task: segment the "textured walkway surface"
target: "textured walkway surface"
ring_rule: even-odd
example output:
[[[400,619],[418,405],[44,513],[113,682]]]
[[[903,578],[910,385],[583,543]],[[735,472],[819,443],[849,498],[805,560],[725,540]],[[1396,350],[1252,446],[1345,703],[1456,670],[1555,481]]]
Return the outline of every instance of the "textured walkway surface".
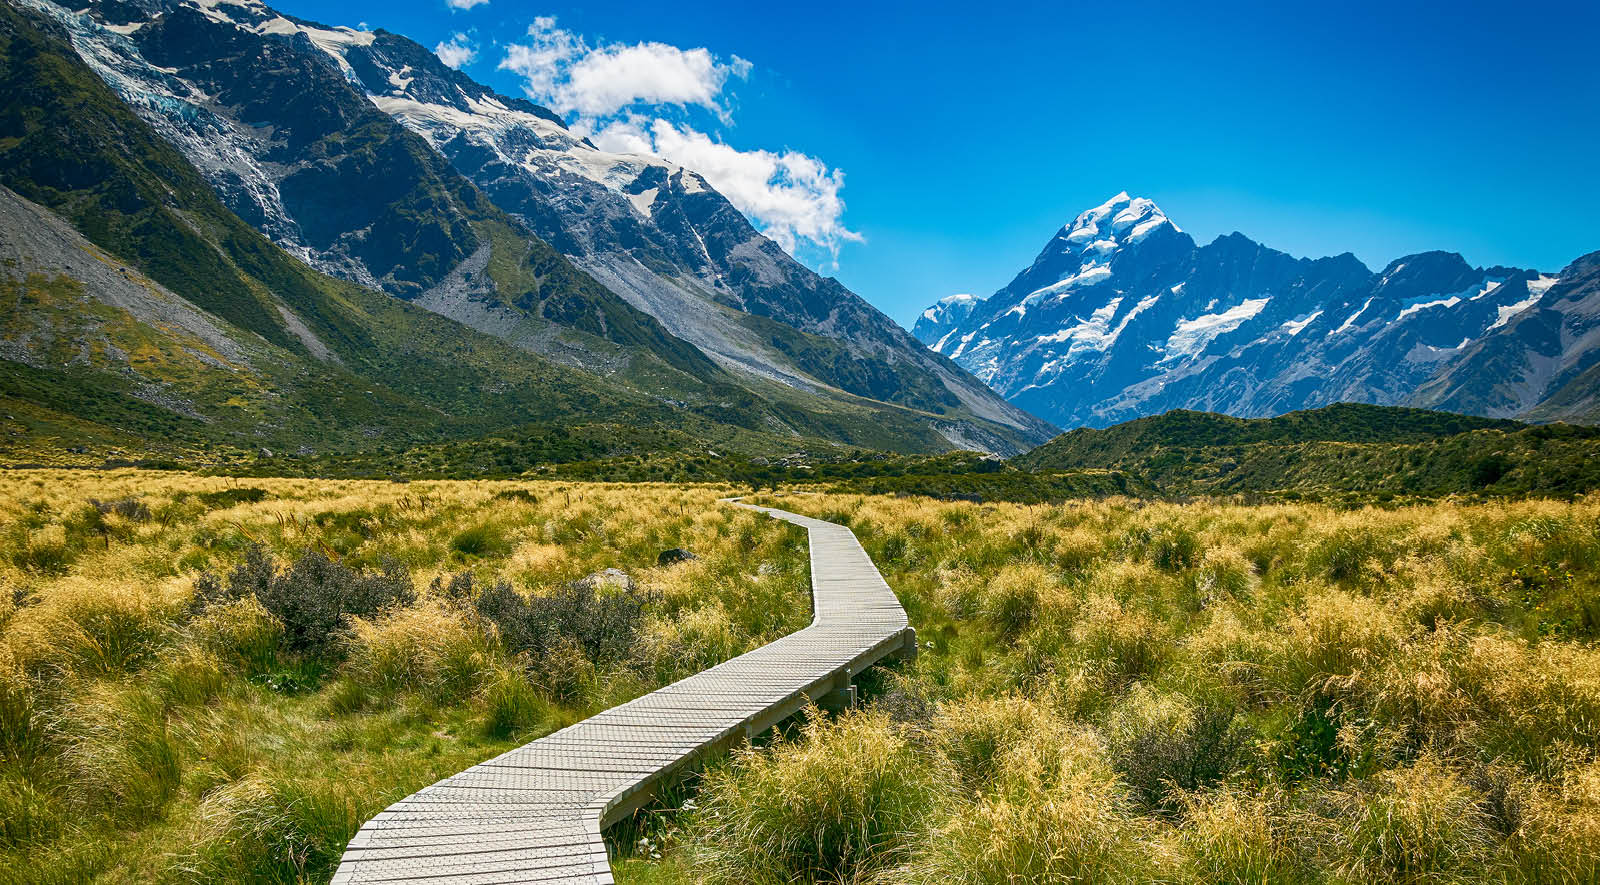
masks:
[[[465,770],[397,802],[363,826],[350,843],[333,880],[336,885],[387,882],[489,885],[493,883],[612,883],[602,831],[642,806],[656,787],[706,756],[756,735],[802,709],[808,701],[848,687],[852,677],[880,659],[915,645],[903,609],[853,534],[846,527],[778,510],[739,504],[808,528],[815,615],[810,626],[758,649]]]

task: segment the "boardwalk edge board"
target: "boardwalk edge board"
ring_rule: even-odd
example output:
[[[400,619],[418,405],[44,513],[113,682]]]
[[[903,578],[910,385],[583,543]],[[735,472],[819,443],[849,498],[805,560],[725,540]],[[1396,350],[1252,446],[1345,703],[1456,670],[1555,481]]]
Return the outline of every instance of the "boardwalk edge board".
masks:
[[[351,840],[332,881],[335,885],[411,881],[459,885],[536,882],[606,885],[612,881],[602,830],[633,813],[674,777],[712,754],[749,740],[816,702],[849,690],[853,677],[884,658],[915,652],[915,639],[902,607],[848,527],[730,498],[726,502],[801,526],[808,531],[814,616],[810,626],[714,667],[487,760],[398,801],[366,823]]]

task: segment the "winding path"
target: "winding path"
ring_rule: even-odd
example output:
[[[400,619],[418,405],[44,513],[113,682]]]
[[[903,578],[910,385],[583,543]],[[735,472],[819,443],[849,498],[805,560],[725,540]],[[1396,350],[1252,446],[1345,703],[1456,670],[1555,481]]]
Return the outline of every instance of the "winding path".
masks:
[[[812,625],[762,647],[472,767],[395,803],[363,826],[349,844],[333,881],[334,885],[395,882],[410,885],[496,885],[506,883],[613,883],[601,830],[641,807],[659,787],[709,755],[751,738],[801,710],[809,701],[851,690],[851,677],[887,656],[915,651],[915,640],[902,607],[851,531],[839,525],[770,508],[739,504],[808,529],[814,610]]]

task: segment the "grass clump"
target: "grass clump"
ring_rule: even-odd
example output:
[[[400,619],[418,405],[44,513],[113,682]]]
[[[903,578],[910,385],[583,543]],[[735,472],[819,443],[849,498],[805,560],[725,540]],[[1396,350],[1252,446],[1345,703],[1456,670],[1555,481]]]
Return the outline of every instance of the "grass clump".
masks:
[[[345,671],[359,684],[383,696],[408,689],[425,693],[437,703],[459,703],[474,694],[496,662],[496,649],[468,612],[442,601],[430,599],[416,605],[394,608],[373,619],[354,617],[350,623]]]
[[[1242,749],[1240,733],[1232,727],[1235,714],[1230,704],[1210,699],[1194,700],[1181,693],[1157,693],[1140,685],[1117,707],[1106,727],[1115,768],[1136,797],[1149,808],[1176,810],[1188,793],[1214,785],[1235,769]]]
[[[702,791],[701,808],[691,823],[697,846],[692,868],[697,881],[712,883],[858,882],[907,859],[910,843],[937,794],[938,781],[882,714],[858,713],[829,722],[812,714],[799,742],[780,741],[769,748],[744,751],[730,768],[710,774]]]
[[[1313,864],[1303,855],[1302,846],[1310,840],[1297,838],[1298,822],[1290,813],[1287,799],[1274,790],[1257,793],[1232,787],[1193,795],[1185,798],[1184,824],[1176,833],[1176,867],[1180,880],[1209,885],[1248,885],[1252,883],[1308,883],[1320,881]]]
[[[1148,880],[1151,869],[1141,850],[1144,837],[1142,824],[1127,813],[1128,800],[1113,777],[1104,748],[1089,734],[1061,730],[1049,738],[1017,744],[1004,754],[992,792],[954,807],[944,822],[926,832],[910,862],[892,880],[927,885],[953,882],[974,885],[1004,885],[1021,882],[1139,882]]]
[[[192,847],[177,858],[177,868],[189,881],[291,883],[329,880],[348,842],[372,810],[368,802],[356,798],[348,790],[331,783],[252,775],[233,782],[209,795],[199,810],[198,837]]]
[[[144,691],[105,685],[82,687],[51,722],[52,741],[58,746],[61,772],[72,805],[80,814],[104,816],[120,823],[138,825],[158,818],[181,786],[182,764],[178,740],[169,727],[167,711],[159,699]]]
[[[1350,851],[1342,872],[1358,881],[1409,883],[1457,881],[1466,875],[1492,874],[1497,838],[1481,805],[1481,796],[1452,768],[1429,756],[1408,767],[1381,772],[1369,789],[1348,798],[1351,808],[1343,831]]]

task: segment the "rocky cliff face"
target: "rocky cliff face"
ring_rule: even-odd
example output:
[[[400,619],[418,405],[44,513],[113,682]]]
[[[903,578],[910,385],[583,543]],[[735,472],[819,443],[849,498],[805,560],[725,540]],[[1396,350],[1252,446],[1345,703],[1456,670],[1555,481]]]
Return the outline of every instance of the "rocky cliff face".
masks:
[[[1343,401],[1453,408],[1492,416],[1522,415],[1553,394],[1559,372],[1548,361],[1587,366],[1583,359],[1554,357],[1586,347],[1582,301],[1560,301],[1579,277],[1572,267],[1559,276],[1510,267],[1474,268],[1455,253],[1435,252],[1406,256],[1375,274],[1349,254],[1315,260],[1294,258],[1234,233],[1200,247],[1149,200],[1121,194],[1064,225],[1029,268],[951,327],[923,329],[923,337],[932,349],[950,356],[1017,404],[1060,424],[1102,426],[1179,407],[1261,417]],[[1474,365],[1523,364],[1515,392],[1499,379],[1487,384],[1496,391],[1473,392],[1504,371]],[[1541,311],[1567,302],[1562,318]],[[1567,326],[1564,339],[1552,325]]]
[[[1047,430],[1042,423],[1008,405],[947,361],[929,353],[887,317],[836,282],[804,267],[758,231],[696,172],[655,158],[605,152],[569,131],[555,115],[526,101],[501,96],[442,63],[431,53],[404,37],[379,31],[369,42],[351,41],[329,46],[359,78],[372,103],[424,138],[499,205],[516,216],[596,278],[729,367],[801,388],[823,385],[940,414],[965,413],[1033,437]]]

